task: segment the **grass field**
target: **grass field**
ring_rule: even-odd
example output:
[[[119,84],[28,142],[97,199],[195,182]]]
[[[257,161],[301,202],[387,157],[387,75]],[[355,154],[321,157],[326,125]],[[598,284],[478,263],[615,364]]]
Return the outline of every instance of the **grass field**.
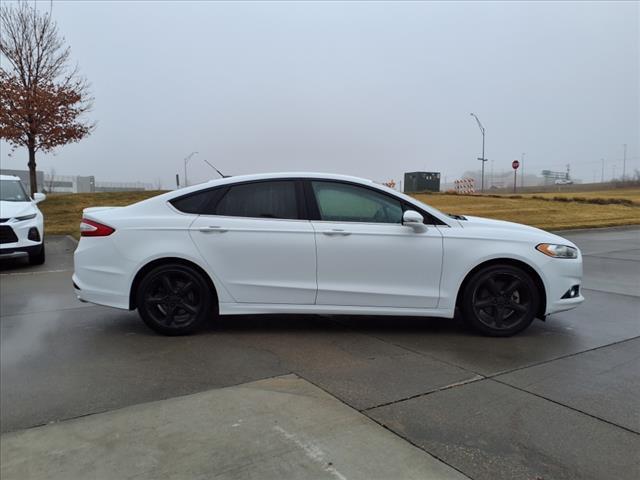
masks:
[[[500,198],[478,195],[423,194],[415,196],[420,200],[447,213],[473,215],[522,223],[550,230],[603,227],[640,224],[640,189],[618,189],[614,190],[572,193],[525,194],[520,198],[512,198],[505,196]],[[157,191],[144,192],[128,192],[73,194],[57,194],[51,195],[39,205],[45,216],[45,229],[48,234],[68,234],[79,237],[79,224],[83,208],[94,206],[118,206],[127,205],[161,193]],[[635,203],[630,205],[612,203],[603,205],[571,201],[560,201],[552,199],[557,196],[606,199],[626,199]],[[544,197],[546,200],[530,198],[534,195]]]
[[[45,217],[45,228],[46,234],[60,235],[69,234],[79,238],[79,224],[84,208],[95,206],[125,206],[164,192],[158,191],[143,191],[139,192],[119,192],[97,193],[63,194],[54,194],[48,195],[46,200],[38,205]]]
[[[459,195],[434,194],[430,195],[416,195],[416,198],[445,212],[478,216],[510,221],[521,223],[549,230],[555,230],[585,228],[595,228],[636,224],[640,224],[640,207],[616,204],[603,205],[575,202],[552,201],[527,198],[511,198],[507,197],[499,198],[476,195]]]
[[[619,188],[621,189],[601,190],[582,192],[543,193],[533,194],[523,194],[524,197],[538,196],[551,199],[555,197],[571,198],[600,199],[605,199],[617,200],[621,199],[628,200],[640,206],[640,188]]]

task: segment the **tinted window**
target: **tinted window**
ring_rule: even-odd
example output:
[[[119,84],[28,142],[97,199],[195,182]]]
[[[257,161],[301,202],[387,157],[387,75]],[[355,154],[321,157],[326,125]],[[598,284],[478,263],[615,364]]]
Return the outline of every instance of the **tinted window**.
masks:
[[[272,182],[258,182],[232,186],[220,201],[215,211],[217,215],[263,218],[298,219],[295,183],[291,181],[274,181]]]
[[[388,196],[363,187],[340,183],[313,181],[312,186],[316,198],[321,219],[327,221],[381,223],[401,223],[403,212],[401,202]]]
[[[180,211],[185,213],[204,214],[208,213],[208,209],[215,203],[220,195],[224,192],[224,188],[216,188],[183,196],[170,201],[173,206]]]

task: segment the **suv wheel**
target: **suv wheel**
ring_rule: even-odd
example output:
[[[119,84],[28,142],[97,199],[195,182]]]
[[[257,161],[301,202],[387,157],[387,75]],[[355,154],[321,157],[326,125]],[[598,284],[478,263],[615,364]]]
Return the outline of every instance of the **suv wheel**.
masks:
[[[32,265],[40,265],[44,264],[45,260],[45,246],[44,241],[41,246],[41,247],[37,253],[30,253],[29,256],[29,264]]]

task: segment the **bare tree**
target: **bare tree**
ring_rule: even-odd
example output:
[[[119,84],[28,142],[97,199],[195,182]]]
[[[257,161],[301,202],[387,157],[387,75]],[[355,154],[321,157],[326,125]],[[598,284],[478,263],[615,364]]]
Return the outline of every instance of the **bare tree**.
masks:
[[[29,155],[28,166],[30,173],[30,188],[32,196],[37,191],[36,160],[36,151],[48,152],[59,146],[78,141],[90,134],[95,125],[83,120],[83,114],[90,110],[92,104],[87,81],[79,76],[77,67],[69,68],[70,52],[49,13],[44,13],[22,1],[16,5],[6,4],[0,6],[0,52],[7,62],[9,70],[0,65],[0,137],[8,142],[13,148],[26,147]]]
[[[51,167],[50,169],[49,176],[49,185],[47,194],[48,193],[53,193],[54,191],[55,178],[56,172],[55,168]]]

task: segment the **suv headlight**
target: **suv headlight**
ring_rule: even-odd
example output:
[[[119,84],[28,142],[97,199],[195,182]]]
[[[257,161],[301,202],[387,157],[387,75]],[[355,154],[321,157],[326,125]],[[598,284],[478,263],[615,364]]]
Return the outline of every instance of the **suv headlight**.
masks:
[[[543,243],[536,246],[535,248],[542,253],[548,256],[556,258],[563,258],[574,259],[578,257],[578,250],[573,247],[565,245],[551,244]]]
[[[16,220],[19,221],[29,220],[35,218],[37,214],[36,213],[32,213],[34,214],[31,214],[19,217],[16,217]]]

